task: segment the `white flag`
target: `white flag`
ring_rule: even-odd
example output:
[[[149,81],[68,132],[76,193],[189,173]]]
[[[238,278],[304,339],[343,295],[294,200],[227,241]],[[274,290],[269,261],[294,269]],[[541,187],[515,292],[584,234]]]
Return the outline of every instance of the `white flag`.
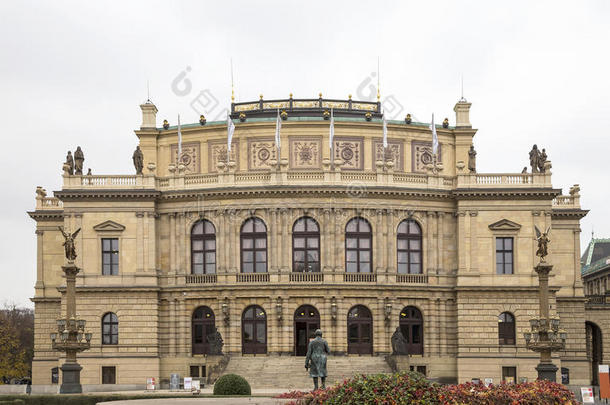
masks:
[[[384,113],[382,117],[383,129],[383,147],[386,148],[387,148],[388,144],[387,139],[387,121]]]
[[[331,108],[330,126],[329,139],[329,144],[331,151],[333,150],[334,130],[334,120],[333,109]],[[331,157],[331,161],[333,159],[332,155]]]
[[[277,113],[276,127],[275,138],[276,146],[279,152],[281,145],[281,140],[280,136],[281,124],[280,112],[278,108]]]
[[[430,125],[430,128],[432,132],[432,150],[434,155],[436,155],[438,151],[439,142],[434,122],[434,114],[432,114],[432,121]]]
[[[229,161],[229,157],[231,150],[232,140],[235,128],[235,126],[232,120],[231,119],[229,113],[227,116],[227,127],[228,135],[227,133],[228,138],[227,143],[228,141],[227,148],[228,149],[227,156],[227,161]]]
[[[180,120],[180,116],[178,113],[178,154],[177,159],[179,163],[180,161],[180,160],[182,152],[182,138]]]

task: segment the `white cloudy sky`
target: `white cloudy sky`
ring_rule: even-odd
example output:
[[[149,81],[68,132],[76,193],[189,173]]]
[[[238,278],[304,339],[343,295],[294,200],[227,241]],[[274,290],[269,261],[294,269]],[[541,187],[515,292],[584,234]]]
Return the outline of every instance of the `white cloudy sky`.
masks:
[[[203,90],[217,98],[220,105],[205,113],[209,118],[221,113],[230,101],[230,57],[233,61],[237,100],[286,97],[291,91],[295,97],[316,97],[319,91],[332,98],[344,98],[349,94],[368,96],[368,90],[357,92],[358,86],[370,78],[380,56],[382,97],[392,96],[403,108],[394,111],[401,118],[407,112],[424,121],[433,113],[454,122],[453,105],[460,97],[460,75],[464,75],[465,97],[472,102],[471,121],[479,131],[475,138],[479,172],[519,172],[528,162],[527,154],[533,143],[546,148],[553,165],[553,185],[565,189],[576,182],[582,186],[582,205],[591,211],[582,223],[583,241],[588,241],[593,225],[597,236],[610,236],[610,219],[606,213],[610,195],[604,163],[608,160],[610,115],[610,56],[610,2],[606,1],[364,1],[254,1],[95,1],[18,1],[0,2],[0,110],[3,144],[0,154],[3,175],[0,217],[3,229],[0,247],[0,298],[29,306],[35,279],[36,241],[33,222],[24,211],[34,209],[35,186],[40,185],[50,191],[60,189],[61,167],[67,150],[80,145],[94,174],[132,173],[131,154],[138,140],[132,131],[140,125],[139,104],[146,99],[146,82],[150,81],[151,97],[159,109],[159,124],[164,117],[175,123],[178,112],[185,122],[196,122],[199,114],[189,105]],[[183,71],[191,85],[190,92],[183,79],[172,89],[172,83]]]

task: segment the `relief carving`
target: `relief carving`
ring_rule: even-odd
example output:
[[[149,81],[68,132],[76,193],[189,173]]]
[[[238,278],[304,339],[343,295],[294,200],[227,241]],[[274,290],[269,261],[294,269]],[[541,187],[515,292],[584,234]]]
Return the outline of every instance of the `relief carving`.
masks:
[[[432,142],[418,141],[412,141],[412,172],[418,172],[425,173],[428,165],[434,164],[434,157],[432,151]],[[437,163],[442,162],[442,145],[439,144],[438,149]]]
[[[277,160],[276,154],[277,148],[273,139],[260,139],[256,140],[248,141],[248,169],[252,170],[271,169],[270,161]]]
[[[334,160],[341,160],[343,163],[341,167],[342,170],[363,170],[363,158],[362,154],[363,148],[363,138],[352,138],[334,137]]]
[[[403,142],[399,140],[393,139],[388,139],[388,145],[385,151],[385,160],[384,157],[384,153],[383,142],[382,138],[374,138],[373,141],[373,162],[382,161],[388,162],[391,161],[394,163],[394,171],[404,171],[403,146]]]
[[[172,162],[176,162],[180,163],[184,165],[186,173],[200,173],[200,144],[197,142],[190,143],[182,143],[182,153],[180,157],[178,155],[178,145],[176,144],[171,145],[171,150]]]
[[[218,171],[217,164],[218,162],[227,163],[227,141],[218,140],[220,141],[212,141],[208,143],[208,163],[209,165],[208,170],[210,173]],[[236,139],[232,141],[230,160],[236,163],[235,170],[239,170],[239,143]]]
[[[317,137],[300,138],[298,137],[291,137],[289,141],[290,147],[290,169],[319,169],[321,166],[321,159],[320,155],[321,151],[321,138]]]

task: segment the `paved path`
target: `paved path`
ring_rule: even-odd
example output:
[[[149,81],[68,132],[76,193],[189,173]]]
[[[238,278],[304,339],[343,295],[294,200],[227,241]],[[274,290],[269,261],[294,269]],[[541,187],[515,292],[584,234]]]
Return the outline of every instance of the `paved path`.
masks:
[[[280,405],[285,404],[291,400],[287,399],[279,399],[259,397],[235,398],[171,398],[149,399],[126,400],[122,401],[101,402],[97,404],[114,405],[163,405],[167,404],[188,405],[256,405]]]

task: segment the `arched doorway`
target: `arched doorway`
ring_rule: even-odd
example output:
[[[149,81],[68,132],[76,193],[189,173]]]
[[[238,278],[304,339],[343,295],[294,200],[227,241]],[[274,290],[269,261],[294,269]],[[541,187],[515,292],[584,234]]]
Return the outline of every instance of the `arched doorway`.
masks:
[[[369,309],[362,305],[356,305],[348,313],[347,325],[348,333],[348,354],[372,354],[373,350],[373,341],[372,337],[373,325],[373,321],[371,313]]]
[[[260,306],[254,305],[246,308],[242,315],[242,354],[265,354],[267,351],[267,342],[266,313]]]
[[[309,339],[313,337],[315,330],[320,327],[320,318],[319,313],[316,308],[310,305],[303,305],[296,310],[294,316],[294,329],[295,351],[295,356],[304,356],[307,354]]]
[[[603,355],[602,348],[602,337],[601,330],[595,323],[586,321],[585,325],[586,331],[586,345],[587,357],[591,365],[591,385],[599,385],[598,365],[601,364]]]
[[[216,332],[215,323],[215,317],[213,312],[208,306],[201,306],[194,311],[192,317],[192,354],[209,354],[209,341],[208,336],[213,338]]]
[[[423,318],[421,312],[415,307],[411,306],[407,306],[400,313],[399,323],[401,332],[406,341],[406,350],[408,354],[416,354],[420,355],[423,354]]]

